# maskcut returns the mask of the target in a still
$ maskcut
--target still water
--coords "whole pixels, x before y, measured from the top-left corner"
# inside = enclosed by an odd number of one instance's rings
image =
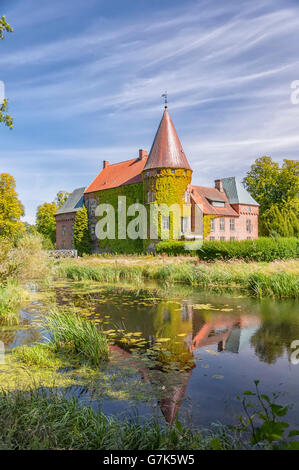
[[[51,300],[62,306],[73,306],[109,333],[111,341],[111,360],[105,371],[111,375],[118,368],[118,377],[114,385],[119,391],[123,381],[132,381],[134,393],[126,399],[95,396],[94,390],[71,387],[66,393],[76,396],[83,402],[110,414],[136,413],[145,417],[156,416],[165,418],[171,424],[176,418],[190,425],[208,425],[212,422],[236,423],[241,413],[240,402],[236,399],[243,391],[254,388],[254,380],[259,379],[262,393],[281,392],[279,402],[295,404],[287,417],[290,424],[295,427],[299,425],[299,365],[291,364],[291,341],[299,339],[299,319],[298,304],[294,301],[275,301],[268,299],[260,301],[237,294],[216,294],[183,287],[171,287],[154,284],[136,286],[124,285],[100,285],[66,283],[55,285],[50,291]],[[34,302],[20,312],[22,319],[21,328],[9,331],[2,331],[1,339],[9,349],[22,344],[29,344],[43,340],[47,333],[35,322],[46,314],[48,306],[42,299]],[[131,366],[134,372],[127,373]]]

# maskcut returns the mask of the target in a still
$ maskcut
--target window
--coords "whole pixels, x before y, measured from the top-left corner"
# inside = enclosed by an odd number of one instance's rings
[[[220,201],[212,201],[212,206],[217,207],[225,207],[225,202],[223,201],[224,202]]]
[[[220,241],[225,241],[225,237],[221,236],[220,239]]]
[[[64,248],[65,250],[65,241],[62,241],[62,246],[61,244],[63,250]]]
[[[189,218],[187,217],[181,217],[181,232],[184,233],[188,231],[189,225]]]
[[[215,237],[214,236],[210,236],[210,241],[214,241],[215,239]]]
[[[247,240],[251,240],[251,239],[250,235],[248,238],[247,236]]]
[[[163,216],[162,219],[162,225],[163,229],[169,229],[169,217],[167,216]]]
[[[230,218],[230,231],[235,231],[235,220],[234,218]]]
[[[235,239],[234,235],[233,237],[232,235],[230,238],[230,241],[234,241]]]
[[[252,220],[248,219],[246,221],[246,228],[247,232],[251,233],[252,228],[251,225],[251,221]]]
[[[215,230],[215,219],[213,218],[211,219],[210,220],[210,230],[213,231]]]
[[[184,198],[184,202],[187,203],[189,202],[189,196],[188,191],[185,191]]]
[[[171,171],[172,174],[175,174],[175,170],[173,168]]]
[[[157,174],[161,174],[161,170],[159,168],[157,171]]]
[[[95,215],[95,209],[91,209],[91,217],[94,217]]]
[[[63,224],[62,228],[62,232],[60,233],[62,233],[62,237],[65,237],[66,233],[66,228]]]
[[[224,218],[220,218],[220,230],[223,231],[225,230],[225,220]]]
[[[251,206],[247,206],[249,207],[247,208],[249,213],[251,212]]]

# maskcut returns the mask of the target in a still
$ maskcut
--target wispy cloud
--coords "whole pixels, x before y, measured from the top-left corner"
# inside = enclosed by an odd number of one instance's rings
[[[29,175],[39,174],[34,193],[44,196],[31,199],[29,217],[33,216],[33,201],[44,198],[64,184],[71,186],[87,184],[100,168],[100,160],[106,158],[115,161],[128,158],[140,147],[150,146],[161,114],[161,94],[166,88],[169,93],[169,107],[191,165],[196,169],[194,176],[197,183],[210,183],[214,176],[236,174],[242,176],[254,159],[263,154],[272,154],[277,160],[287,156],[295,158],[298,145],[298,128],[299,108],[290,104],[290,82],[298,77],[299,6],[290,1],[273,1],[251,2],[230,0],[226,2],[208,1],[165,2],[164,10],[150,7],[142,13],[136,8],[126,12],[121,1],[111,0],[111,10],[105,1],[78,0],[72,12],[73,2],[54,0],[27,12],[24,4],[31,5],[33,0],[25,2],[12,0],[11,16],[16,19],[16,31],[5,44],[1,43],[0,68],[3,72],[16,125],[12,138],[0,129],[1,148],[0,153],[1,167],[8,168],[18,176],[18,186],[25,173],[28,182],[22,181],[21,192],[26,203]],[[27,21],[34,26],[28,35],[23,32]],[[46,184],[47,174],[52,176]]]

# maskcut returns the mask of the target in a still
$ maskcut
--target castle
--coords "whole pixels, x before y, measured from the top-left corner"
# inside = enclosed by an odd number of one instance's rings
[[[257,203],[234,177],[216,179],[214,188],[191,185],[192,171],[183,149],[166,105],[162,118],[149,154],[141,148],[137,157],[122,162],[111,164],[104,159],[102,170],[88,187],[75,189],[63,206],[56,212],[56,249],[72,249],[74,224],[76,214],[84,205],[87,209],[93,253],[109,251],[134,252],[154,250],[156,243],[164,239],[180,239],[191,240],[203,238],[207,240],[236,240],[253,239],[258,237],[258,221],[259,207]],[[96,227],[99,217],[95,214],[99,204],[115,209],[114,235],[106,238],[98,239]],[[148,215],[153,208],[160,207],[156,221],[155,237],[151,235],[150,228],[146,225],[141,238],[138,234],[142,228],[139,220],[133,218],[132,206],[138,209],[142,204]],[[124,219],[126,224],[133,224],[137,235],[133,238],[127,236],[127,231],[119,230]],[[166,209],[173,206],[177,209],[171,211]]]

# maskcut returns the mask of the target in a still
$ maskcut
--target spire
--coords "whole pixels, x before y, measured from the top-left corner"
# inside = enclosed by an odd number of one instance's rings
[[[186,157],[170,116],[166,105],[161,121],[152,146],[147,162],[143,170],[158,168],[176,168],[191,169]]]

